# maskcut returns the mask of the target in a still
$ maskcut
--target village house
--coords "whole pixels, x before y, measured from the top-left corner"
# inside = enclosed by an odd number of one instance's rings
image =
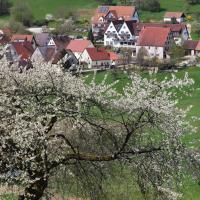
[[[180,46],[187,40],[189,39],[189,34],[186,24],[182,23],[183,24],[173,24],[157,23],[138,23],[136,27],[136,36],[139,36],[140,31],[145,27],[157,27],[170,28],[174,39],[175,43]]]
[[[186,40],[183,47],[186,49],[186,53],[187,55],[196,56],[200,56],[200,39],[199,41],[195,40],[197,41],[193,40],[188,40],[187,42]]]
[[[4,46],[10,42],[12,33],[10,29],[8,28],[3,28],[5,29],[1,29],[0,32],[0,46]]]
[[[185,21],[185,17],[186,17],[184,13],[182,12],[166,12],[164,16],[164,22],[169,23],[181,23]]]
[[[95,48],[86,48],[82,54],[79,60],[80,64],[87,64],[88,68],[97,67],[105,67],[106,65],[108,68],[111,64],[112,63],[110,59],[109,53],[103,48],[97,48],[93,47]]]
[[[43,47],[37,47],[33,54],[32,53],[31,60],[33,62],[45,63],[58,64],[59,62],[62,64],[66,66],[71,67],[71,65],[76,64],[74,65],[78,64],[78,61],[75,56],[71,50],[61,50],[57,51],[56,48],[47,46]]]
[[[26,61],[30,60],[32,55],[34,51],[34,49],[31,43],[27,41],[23,41],[25,42],[13,42],[9,44],[8,45],[6,49],[6,56],[9,62],[10,61],[11,63],[18,62],[19,62],[23,60]]]
[[[23,42],[21,43],[26,42],[27,42],[31,43],[34,49],[36,48],[36,42],[34,36],[32,35],[16,34],[14,34],[13,36],[12,34],[11,41],[12,43],[17,42]]]
[[[134,31],[135,32],[136,21],[133,20],[129,21],[118,20],[116,21],[110,22],[108,26],[105,31],[104,36],[104,46],[111,46],[117,48],[124,47],[135,48],[136,38]]]
[[[94,46],[90,40],[80,39],[74,39],[73,41],[72,39],[66,47],[66,49],[68,49],[72,51],[76,57],[78,59],[79,59],[81,55],[86,48],[90,48],[94,47]]]
[[[57,35],[55,36],[56,35],[52,36],[48,42],[47,46],[52,47],[57,49],[55,50],[61,50],[66,48],[66,47],[69,43],[71,39],[66,35]]]
[[[111,61],[111,66],[117,66],[122,64],[123,62],[123,60],[121,56],[113,52],[108,52],[110,61]]]
[[[139,39],[138,39],[136,47],[136,55],[137,57],[140,52],[141,49],[145,50],[147,58],[148,57],[156,57],[160,59],[170,58],[169,57],[169,51],[174,41],[173,40],[173,36],[170,28],[158,27],[146,27],[142,29],[139,35]]]
[[[42,47],[47,46],[49,42],[52,37],[50,33],[38,33],[34,35],[37,47]]]
[[[135,21],[128,21],[116,20],[118,21],[110,22],[110,23],[107,27],[104,34],[104,46],[111,46],[117,48],[121,48],[125,47],[132,48],[134,53],[136,46],[137,39],[138,41],[139,34],[144,27],[157,27],[170,28],[173,35],[174,40],[177,45],[182,45],[187,39],[188,41],[189,35],[188,30],[186,25],[182,23],[183,24],[175,24],[155,23],[139,23],[141,22],[136,23]]]
[[[99,6],[96,11],[94,16],[92,19],[92,32],[95,38],[103,38],[103,34],[105,30],[105,28],[109,22],[119,20],[126,20],[124,21],[132,20],[139,21],[139,15],[136,8],[133,6]]]

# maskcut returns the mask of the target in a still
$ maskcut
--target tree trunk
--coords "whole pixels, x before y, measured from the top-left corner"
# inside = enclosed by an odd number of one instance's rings
[[[30,185],[29,187],[25,188],[24,194],[20,195],[19,194],[18,200],[40,200],[42,197],[46,188],[47,188],[48,184],[48,180],[42,179],[39,180],[35,182],[36,183]]]

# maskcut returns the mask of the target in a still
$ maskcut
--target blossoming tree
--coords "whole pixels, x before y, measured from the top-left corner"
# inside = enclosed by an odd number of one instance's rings
[[[185,148],[181,141],[182,134],[186,134],[190,126],[184,119],[187,112],[176,107],[177,102],[170,92],[172,87],[181,88],[189,86],[194,82],[187,77],[182,80],[175,78],[158,82],[154,79],[144,79],[134,73],[130,78],[131,82],[123,88],[123,93],[118,93],[115,89],[114,84],[105,84],[105,80],[98,84],[93,80],[89,85],[85,84],[83,79],[71,76],[71,75],[48,64],[34,65],[31,69],[20,72],[16,66],[9,66],[5,61],[1,59],[0,69],[0,178],[10,183],[20,183],[24,190],[19,196],[21,200],[26,199],[37,200],[42,197],[52,174],[57,173],[56,169],[61,165],[70,166],[77,162],[99,165],[117,160],[125,165],[131,165],[132,170],[137,171],[139,183],[143,191],[149,186],[154,190],[164,193],[176,198],[177,194],[172,192],[173,187],[172,182],[185,167]],[[63,122],[68,125],[66,129],[60,128]]]

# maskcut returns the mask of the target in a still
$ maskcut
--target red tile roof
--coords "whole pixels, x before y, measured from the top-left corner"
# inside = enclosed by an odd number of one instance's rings
[[[17,41],[18,42],[20,40],[29,41],[27,42],[32,42],[33,38],[33,35],[24,35],[16,34],[11,37],[11,42],[13,42]]]
[[[92,60],[93,61],[108,60],[110,60],[110,57],[108,52],[103,48],[86,48],[86,52],[87,51],[89,55]]]
[[[67,45],[66,49],[68,49],[72,51],[73,52],[82,52],[92,44],[90,40],[84,40],[74,39],[76,40],[71,40],[69,44]]]
[[[183,23],[184,24],[174,24],[158,23],[137,23],[136,26],[137,32],[141,31],[142,28],[147,27],[157,27],[170,28],[172,32],[181,32],[186,28],[188,27]]]
[[[96,11],[94,16],[92,20],[93,23],[97,23],[100,17],[105,17],[108,13],[110,10],[114,15],[115,13],[115,16],[119,18],[121,17],[125,20],[131,20],[136,10],[137,9],[133,6],[99,6]]]
[[[30,59],[30,58],[32,55],[34,51],[34,50],[31,43],[29,42],[16,42],[12,43],[12,45],[16,51],[19,56],[21,56],[21,59],[25,59],[26,60]]]
[[[185,14],[182,12],[166,12],[164,17],[167,18],[178,18],[185,17]]]
[[[115,61],[120,59],[119,55],[113,52],[108,52],[110,60]]]
[[[149,46],[164,47],[165,44],[167,40],[169,33],[170,35],[171,30],[170,28],[156,27],[147,27],[142,29],[139,35],[139,37],[137,45],[140,46]]]

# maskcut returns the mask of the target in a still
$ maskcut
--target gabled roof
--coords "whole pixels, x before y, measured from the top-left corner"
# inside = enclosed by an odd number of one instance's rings
[[[17,42],[23,40],[21,41],[25,41],[32,42],[32,41],[34,37],[33,35],[28,35],[18,34],[14,34],[11,38],[11,42]]]
[[[182,12],[166,12],[164,16],[164,18],[178,18],[185,17],[185,14]]]
[[[36,50],[38,49],[46,62],[48,62],[52,60],[56,52],[56,49],[54,47],[50,47],[46,46],[44,47],[38,47]]]
[[[66,45],[66,49],[69,49],[73,52],[80,52],[80,53],[82,52],[92,44],[90,40],[76,39],[75,40],[71,40],[67,46]]]
[[[170,28],[156,27],[145,27],[147,28],[143,28],[139,35],[139,37],[137,45],[140,46],[151,46],[160,47],[164,47],[164,46],[171,31]]]
[[[55,43],[56,47],[60,49],[65,49],[65,48],[69,43],[71,39],[66,35],[56,35],[58,36],[53,36],[52,38]]]
[[[157,27],[170,28],[171,30],[171,32],[176,32],[183,33],[181,32],[185,29],[187,29],[187,27],[184,23],[180,24],[174,24],[158,23],[135,23],[137,24],[133,24],[133,28],[135,32],[135,35],[139,35],[139,32],[145,27]]]
[[[92,20],[94,22],[92,23],[97,23],[100,17],[103,17],[107,16],[108,12],[111,11],[113,11],[111,12],[116,14],[114,15],[118,18],[122,17],[125,20],[131,20],[136,10],[137,9],[133,6],[99,6],[96,11],[94,16]]]
[[[186,40],[184,43],[184,47],[189,50],[193,50],[200,51],[200,41],[196,40]]]
[[[114,21],[112,22],[115,27],[116,31],[118,32],[120,30],[124,23],[124,20],[116,20],[118,21]]]
[[[88,53],[92,61],[108,60],[110,60],[109,53],[103,48],[97,48],[93,47],[95,48],[86,48],[86,50]]]
[[[110,22],[113,23],[114,26],[117,32],[119,32],[125,22],[128,27],[131,33],[134,34],[135,30],[136,30],[136,26],[137,22],[136,20],[130,20],[126,21],[122,20],[118,20]],[[110,24],[106,26],[105,31],[105,33],[108,28]]]
[[[37,45],[41,47],[43,46],[47,46],[48,43],[51,38],[51,35],[48,33],[37,33],[39,34],[35,34],[35,40]]]
[[[117,19],[118,16],[116,10],[111,10],[106,14],[105,18],[106,17],[111,13],[114,17],[112,18]]]
[[[31,43],[26,41],[27,42],[12,42],[11,44],[15,50],[18,55],[22,57],[19,58],[27,60],[30,59],[34,51],[34,50]]]

